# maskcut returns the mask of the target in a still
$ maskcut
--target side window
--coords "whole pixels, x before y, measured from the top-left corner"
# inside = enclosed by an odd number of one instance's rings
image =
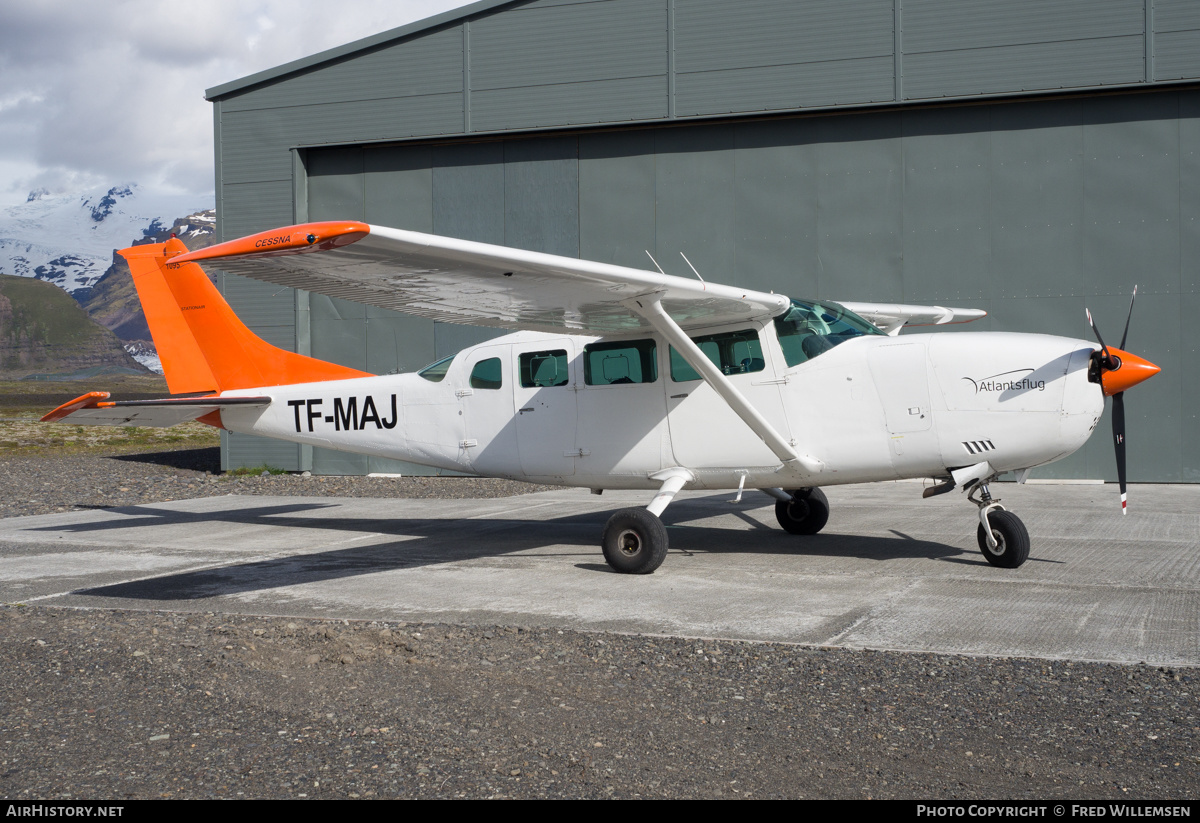
[[[657,378],[656,343],[651,339],[627,341],[601,342],[588,345],[584,350],[584,376],[586,385],[603,385],[645,383],[654,383]]]
[[[750,373],[761,371],[766,367],[760,342],[756,331],[751,329],[697,337],[692,339],[712,363],[726,375]],[[685,382],[702,378],[672,346],[670,352],[671,377],[674,382]]]
[[[472,370],[469,383],[472,388],[495,390],[502,388],[502,373],[501,360],[497,358],[490,358],[477,362]]]
[[[521,353],[519,357],[520,385],[527,388],[562,386],[567,385],[569,376],[567,354],[565,350]]]

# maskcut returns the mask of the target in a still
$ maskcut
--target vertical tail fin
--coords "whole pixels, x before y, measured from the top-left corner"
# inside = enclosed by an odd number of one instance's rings
[[[363,372],[280,349],[259,338],[240,321],[197,263],[171,263],[171,258],[187,252],[186,246],[174,236],[167,243],[131,247],[118,252],[128,261],[134,281],[171,393],[210,392],[371,376]]]

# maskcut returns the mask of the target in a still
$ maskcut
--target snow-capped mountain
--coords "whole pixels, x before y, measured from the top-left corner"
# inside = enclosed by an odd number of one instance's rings
[[[152,343],[148,341],[136,340],[138,341],[126,341],[123,345],[124,350],[136,361],[144,367],[157,374],[163,374],[164,370],[156,350]]]
[[[113,250],[127,246],[142,238],[149,238],[166,229],[181,215],[194,215],[195,231],[211,230],[216,215],[193,195],[168,195],[149,193],[135,183],[65,195],[54,195],[42,190],[31,192],[26,202],[0,210],[0,273],[32,277],[54,283],[70,293],[91,287],[113,263]]]

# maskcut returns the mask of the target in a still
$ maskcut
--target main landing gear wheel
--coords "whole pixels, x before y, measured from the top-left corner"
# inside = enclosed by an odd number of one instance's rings
[[[666,558],[668,547],[668,534],[660,518],[643,508],[622,509],[611,516],[605,527],[602,540],[603,554],[610,567],[619,572],[631,574],[649,574],[656,570]]]
[[[982,522],[977,529],[977,542],[982,553],[991,565],[1003,568],[1016,568],[1022,565],[1028,557],[1030,546],[1030,539],[1026,528],[1022,521],[1013,513],[1005,510],[993,510],[988,515],[988,521],[997,544],[995,549],[989,547]]]
[[[775,507],[776,518],[783,529],[792,534],[801,535],[812,535],[821,531],[827,523],[830,512],[828,500],[819,487],[810,489],[788,490],[793,496],[792,501],[777,501]]]

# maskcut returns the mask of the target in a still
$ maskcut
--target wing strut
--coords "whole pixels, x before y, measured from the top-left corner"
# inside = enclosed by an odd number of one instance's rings
[[[799,466],[809,473],[818,473],[823,467],[823,463],[810,457],[798,455],[791,445],[749,402],[721,370],[717,368],[662,307],[658,295],[646,295],[621,302],[628,308],[641,316],[666,338],[684,358],[725,401],[728,405],[772,451],[785,466]]]

